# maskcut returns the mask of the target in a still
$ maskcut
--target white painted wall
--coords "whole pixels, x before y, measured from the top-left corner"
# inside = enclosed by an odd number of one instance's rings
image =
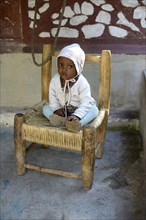
[[[15,53],[17,54],[2,54],[1,57],[1,64],[0,85],[1,83],[0,92],[1,90],[0,95],[1,106],[18,106],[18,107],[31,105],[39,101],[41,96],[40,93],[41,89],[40,88],[40,74],[41,68],[34,65],[32,59],[31,54]]]
[[[144,160],[146,164],[146,122],[145,124],[146,120],[146,68],[145,70],[142,77],[142,83],[141,87],[140,100],[140,107],[141,105],[140,112],[140,131],[142,135],[143,148],[144,156]]]
[[[30,106],[40,101],[41,99],[41,68],[34,65],[32,59],[31,54],[18,53],[10,54],[2,54],[1,57],[0,87],[0,98],[1,106],[10,107],[19,107]],[[145,59],[145,55],[118,55],[114,54],[116,55],[112,55],[112,69],[111,92],[111,109],[136,110],[140,109],[140,87],[141,83],[142,73],[146,67]],[[84,69],[84,74],[90,82],[92,89],[93,96],[97,98],[97,94],[95,92],[96,82],[99,81],[98,76],[95,77],[97,69],[97,67],[87,63]],[[37,60],[41,62],[41,55],[36,55]]]

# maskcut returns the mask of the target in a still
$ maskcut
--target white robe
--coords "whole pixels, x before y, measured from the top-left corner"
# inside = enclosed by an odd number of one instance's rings
[[[64,104],[67,103],[67,105],[71,105],[78,108],[74,111],[74,115],[78,116],[79,118],[83,118],[89,111],[92,105],[96,105],[96,104],[95,100],[91,97],[91,93],[90,86],[88,82],[85,77],[81,74],[80,74],[78,79],[70,89],[69,87],[69,91],[67,95],[61,87],[60,77],[58,73],[57,74],[56,73],[52,79],[51,79],[49,91],[49,105],[53,112],[58,109],[62,108],[66,105]]]

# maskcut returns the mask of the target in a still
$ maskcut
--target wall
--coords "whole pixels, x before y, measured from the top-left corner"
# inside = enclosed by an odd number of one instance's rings
[[[41,71],[40,67],[35,66],[32,60],[32,58],[30,54],[17,53],[12,53],[8,54],[2,54],[1,57],[1,71],[0,78],[1,76],[0,83],[1,81],[0,93],[1,97],[0,98],[1,106],[9,106],[18,107],[27,106],[31,105],[39,100],[40,100],[40,71]]]
[[[41,68],[34,65],[32,59],[31,54],[23,53],[11,53],[9,54],[2,54],[1,57],[1,106],[7,106],[19,107],[28,106],[32,105],[41,100],[41,86],[40,88],[41,80]],[[145,68],[145,55],[117,55],[112,55],[112,68],[111,91],[111,108],[114,109],[138,110],[140,107],[140,93],[141,81],[142,73]],[[96,82],[99,81],[97,76],[95,79],[95,74],[97,71],[97,67],[92,65],[92,67],[89,62],[84,69],[84,73],[87,78],[92,86],[92,93],[95,98],[98,96],[95,92]],[[37,61],[41,62],[41,56],[37,54],[36,57]],[[53,69],[55,72],[55,60]]]
[[[65,9],[58,38],[57,47],[60,48],[64,45],[74,42],[78,42],[86,51],[90,52],[99,53],[101,49],[111,49],[112,53],[119,54],[123,53],[126,54],[144,54],[146,49],[145,41],[146,31],[146,4],[145,0],[97,0],[73,0],[71,1],[66,1]],[[0,15],[1,27],[0,38],[2,42],[0,49],[1,53],[8,52],[16,52],[17,49],[21,49],[24,52],[30,52],[32,39],[33,39],[35,51],[40,51],[42,44],[47,43],[53,43],[59,24],[61,8],[64,1],[58,1],[56,5],[52,0],[42,0],[38,1],[32,0],[8,0],[6,1],[2,0],[0,4],[1,16]],[[36,1],[36,7],[34,6]]]
[[[140,128],[142,136],[143,142],[144,153],[145,163],[146,161],[146,70],[145,70],[142,75],[141,91],[140,96],[140,107],[141,105],[140,112]]]

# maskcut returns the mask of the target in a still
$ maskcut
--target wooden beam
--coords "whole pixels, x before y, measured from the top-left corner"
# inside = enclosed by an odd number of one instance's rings
[[[83,186],[85,190],[90,190],[92,186],[94,171],[95,153],[95,148],[96,134],[96,130],[95,128],[85,127],[83,129],[83,135],[82,152],[82,172]]]
[[[99,99],[99,103],[98,105],[99,109],[108,109],[109,111],[110,105],[110,90],[111,74],[111,52],[108,50],[102,50],[101,57],[100,74],[100,81],[99,96],[98,101]]]
[[[82,177],[81,175],[70,172],[66,172],[58,170],[46,168],[43,168],[35,165],[29,164],[25,164],[25,168],[33,170],[39,172],[49,174],[53,174],[62,176],[70,178],[77,178],[81,179]]]
[[[41,95],[42,93],[42,100],[47,100],[48,102],[49,92],[49,85],[51,78],[52,73],[51,72],[52,59],[50,59],[47,63],[42,66],[41,85],[42,91]],[[43,61],[47,58],[50,53],[51,49],[51,44],[45,44],[43,47],[42,61]]]
[[[24,175],[26,170],[26,169],[24,165],[25,163],[26,149],[25,147],[26,143],[22,138],[22,125],[25,121],[25,118],[23,114],[16,114],[14,120],[14,139],[15,147],[16,163],[16,167],[18,175]]]

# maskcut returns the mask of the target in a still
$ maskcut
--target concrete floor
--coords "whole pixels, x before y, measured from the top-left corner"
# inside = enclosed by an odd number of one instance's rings
[[[107,133],[103,159],[96,159],[93,187],[90,191],[84,191],[81,180],[75,179],[71,179],[58,176],[38,173],[30,170],[23,176],[17,176],[15,168],[15,157],[13,139],[13,118],[15,110],[11,111],[4,108],[1,113],[1,162],[1,220],[142,220],[146,219],[146,210],[144,180],[146,177],[143,164],[143,156],[141,140],[139,133],[133,129],[126,129],[135,118],[134,113],[129,121],[129,115],[125,117],[125,114],[111,113],[108,125],[109,129]],[[37,146],[29,152],[27,160],[41,165],[63,169],[69,171],[77,171],[81,168],[80,157],[80,153],[76,152],[71,152],[60,149],[49,148],[45,149],[40,146]],[[119,126],[124,125],[122,130]]]

